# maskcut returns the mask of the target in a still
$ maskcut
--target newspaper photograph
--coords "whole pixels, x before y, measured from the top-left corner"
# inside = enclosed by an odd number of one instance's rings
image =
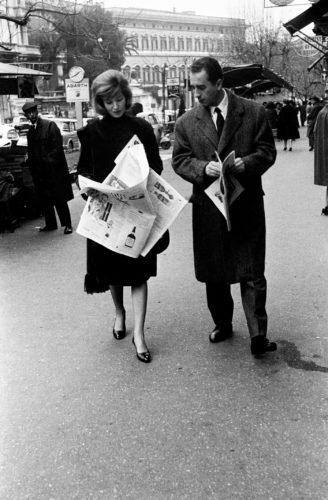
[[[135,258],[140,255],[145,256],[170,226],[188,202],[171,185],[149,167],[144,148],[138,137],[134,136],[117,157],[115,161],[115,167],[102,184],[79,175],[80,194],[88,194],[88,200],[81,216],[77,229],[77,233],[94,241],[113,251]]]
[[[221,163],[221,174],[205,191],[205,192],[217,207],[225,218],[227,223],[228,230],[231,231],[231,225],[229,209],[232,204],[236,199],[244,190],[242,186],[236,178],[228,173],[228,167],[234,164],[235,158],[235,153],[233,150],[222,162],[217,154],[217,156]]]

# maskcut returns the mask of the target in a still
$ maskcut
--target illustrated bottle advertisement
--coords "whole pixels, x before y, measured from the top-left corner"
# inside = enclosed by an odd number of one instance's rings
[[[128,234],[128,235],[126,239],[125,246],[132,248],[134,246],[136,238],[135,234],[136,230],[136,228],[134,225],[132,232]]]

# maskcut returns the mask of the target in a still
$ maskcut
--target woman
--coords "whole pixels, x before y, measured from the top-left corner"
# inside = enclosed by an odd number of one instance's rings
[[[293,101],[285,101],[285,104],[282,108],[278,116],[277,129],[277,138],[284,141],[284,151],[287,151],[288,140],[290,145],[289,147],[289,151],[292,151],[292,144],[294,140],[300,138],[299,129],[299,124],[297,114]]]
[[[131,105],[132,95],[128,82],[120,72],[115,70],[107,70],[99,75],[93,82],[91,90],[95,109],[103,118],[94,120],[78,132],[81,145],[81,152],[78,164],[78,173],[99,182],[105,179],[115,166],[114,160],[132,137],[136,134],[144,146],[149,164],[157,173],[161,173],[163,168],[152,126],[144,120],[127,113]],[[123,293],[124,286],[131,286],[131,290],[134,316],[134,335],[132,341],[135,346],[138,359],[148,364],[151,360],[151,356],[146,344],[144,334],[144,327],[147,304],[147,280],[152,276],[156,276],[156,253],[150,252],[146,257],[132,258],[113,252],[90,240],[87,240],[87,274],[85,278],[85,292],[90,293],[98,293],[110,290],[113,300],[116,313],[113,329],[113,335],[115,339],[120,340],[124,338],[126,332]]]

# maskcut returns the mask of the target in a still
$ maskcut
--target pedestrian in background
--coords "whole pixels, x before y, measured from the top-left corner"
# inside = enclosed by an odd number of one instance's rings
[[[77,169],[78,173],[101,183],[115,167],[115,159],[133,136],[137,135],[144,146],[149,166],[160,174],[163,167],[154,133],[151,125],[145,120],[127,113],[131,105],[132,93],[128,82],[120,72],[115,70],[107,70],[94,79],[92,86],[92,93],[95,111],[104,118],[94,120],[78,132],[81,145],[81,151]],[[113,327],[113,335],[116,340],[122,340],[126,334],[126,313],[124,305],[124,286],[130,286],[131,290],[134,314],[134,335],[132,340],[135,346],[138,359],[148,364],[151,360],[151,355],[145,342],[144,327],[147,305],[147,281],[152,276],[156,276],[157,270],[156,253],[151,251],[146,257],[133,258],[114,252],[88,239],[87,244],[87,273],[85,279],[85,291],[90,294],[110,291],[113,299],[116,314]]]
[[[269,102],[268,102],[265,109],[266,109],[266,112],[268,120],[272,130],[274,130],[277,128],[278,114],[276,110],[275,104],[271,101]]]
[[[45,221],[45,226],[39,229],[42,232],[57,230],[56,210],[62,227],[64,227],[64,234],[73,234],[70,212],[67,202],[73,198],[73,193],[67,164],[62,142],[62,138],[61,133],[56,123],[39,117],[37,104],[31,101],[24,104],[22,109],[26,117],[32,124],[27,134],[27,147],[28,155],[27,164],[31,172],[36,192],[39,198],[44,211]]]
[[[326,98],[326,103],[322,110],[318,113],[314,130],[314,185],[326,186],[325,201],[325,206],[320,214],[328,216],[328,105],[328,101]]]
[[[300,138],[299,129],[299,124],[297,115],[297,111],[293,103],[290,99],[289,101],[284,101],[284,105],[281,110],[278,117],[277,124],[277,138],[284,141],[284,151],[286,151],[289,143],[289,151],[292,151],[292,144],[296,139]]]
[[[306,111],[307,109],[307,101],[305,100],[303,100],[300,106],[300,118],[301,126],[303,127],[305,125],[307,113]]]
[[[277,346],[266,338],[267,330],[266,296],[267,286],[264,274],[265,260],[265,218],[261,177],[275,161],[276,153],[273,135],[263,105],[239,97],[223,87],[223,74],[220,64],[213,57],[202,57],[191,64],[191,81],[200,104],[187,112],[177,120],[173,153],[173,169],[184,179],[194,185],[191,201],[193,205],[193,240],[196,280],[205,283],[208,307],[212,316],[215,326],[209,337],[211,343],[221,342],[233,335],[232,321],[234,305],[231,293],[231,283],[240,283],[241,297],[251,339],[251,353],[257,356],[275,350]],[[204,191],[220,174],[221,168],[217,158],[218,153],[222,161],[231,151],[235,151],[235,162],[229,169],[229,173],[237,178],[244,190],[231,206],[231,232],[228,231],[226,220]]]
[[[312,151],[314,148],[314,129],[317,117],[323,106],[323,105],[320,101],[320,100],[317,96],[313,96],[311,99],[311,108],[307,116],[307,135],[309,142],[309,151]]]

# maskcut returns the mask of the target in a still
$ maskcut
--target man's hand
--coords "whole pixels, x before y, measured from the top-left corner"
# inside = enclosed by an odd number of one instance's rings
[[[237,158],[235,158],[235,160],[234,165],[228,167],[228,172],[233,175],[238,174],[245,172],[245,165],[243,160],[239,157]]]
[[[216,178],[220,176],[221,172],[222,165],[221,162],[210,161],[207,165],[206,164],[205,171],[206,175],[210,177],[214,177]]]

